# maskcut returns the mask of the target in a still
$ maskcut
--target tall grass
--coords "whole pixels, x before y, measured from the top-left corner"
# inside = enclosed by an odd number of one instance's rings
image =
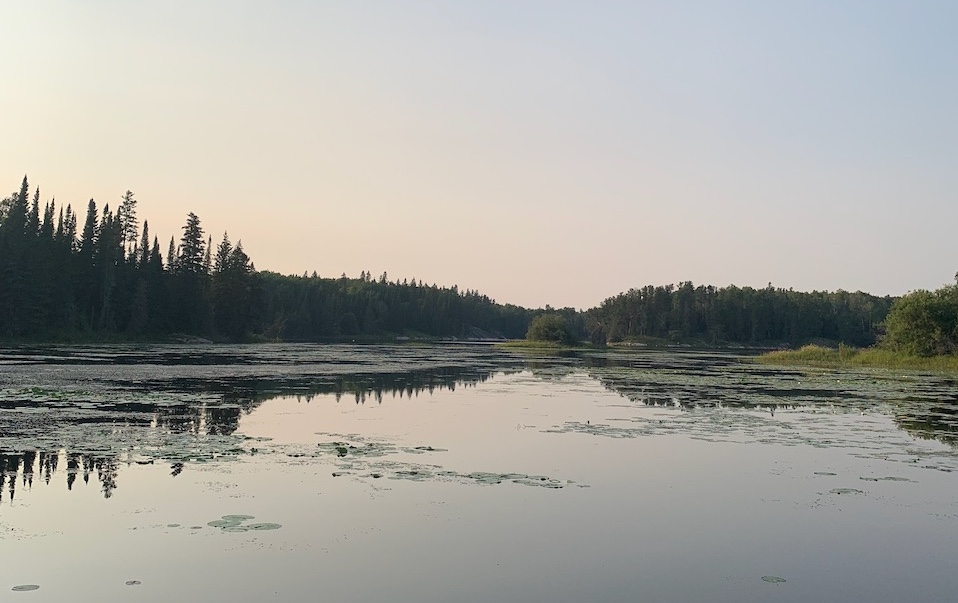
[[[843,345],[836,349],[813,345],[807,345],[797,350],[777,351],[770,352],[757,357],[757,361],[763,364],[809,366],[828,368],[851,367],[865,367],[943,372],[958,372],[958,355],[924,357],[907,355],[881,348],[855,348]]]

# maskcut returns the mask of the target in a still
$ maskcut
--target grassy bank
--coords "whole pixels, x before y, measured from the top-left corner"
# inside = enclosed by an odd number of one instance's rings
[[[936,356],[928,357],[910,356],[879,348],[866,348],[862,349],[843,346],[835,349],[812,345],[808,345],[797,350],[775,351],[756,357],[757,362],[772,365],[799,366],[809,366],[827,368],[860,367],[917,370],[941,372],[958,372],[958,356]]]

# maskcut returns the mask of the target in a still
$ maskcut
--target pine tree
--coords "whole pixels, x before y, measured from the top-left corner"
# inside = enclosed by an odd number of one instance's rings
[[[122,244],[125,253],[129,247],[135,244],[138,238],[138,222],[136,212],[136,208],[137,202],[132,191],[128,190],[122,196],[122,202],[117,212],[116,217],[120,225],[119,229],[121,234]]]
[[[72,211],[72,205],[68,203],[67,207],[64,222],[63,236],[60,243],[65,247],[67,251],[72,252],[76,250],[77,222],[76,213]]]
[[[20,190],[17,194],[13,196],[3,223],[4,232],[9,241],[20,241],[25,233],[27,218],[29,186],[27,176],[25,175],[22,182]]]
[[[170,274],[177,272],[178,268],[177,263],[177,251],[175,245],[174,239],[175,238],[171,237],[168,250],[167,259],[167,270]]]
[[[24,309],[29,278],[27,262],[29,241],[27,235],[27,206],[29,190],[28,178],[24,176],[19,193],[10,198],[9,202],[4,203],[6,214],[0,227],[0,333],[14,335],[22,334],[27,327],[24,317]]]
[[[177,265],[179,271],[194,274],[203,274],[205,248],[203,236],[204,232],[200,224],[200,220],[194,213],[189,212],[186,225],[182,228],[184,232],[181,239]]]
[[[85,263],[89,263],[92,267],[92,261],[94,249],[97,237],[97,211],[95,201],[91,198],[88,204],[88,209],[80,241],[80,259]]]
[[[150,257],[150,246],[148,220],[144,220],[143,224],[142,235],[140,243],[140,257],[138,263],[138,268],[141,270],[145,269]]]
[[[39,230],[39,204],[40,192],[39,187],[37,187],[30,208],[27,218],[26,227],[26,233],[30,239],[38,236]]]
[[[150,266],[154,268],[158,266],[161,271],[163,266],[163,261],[158,242],[158,237],[154,236],[154,240],[150,254],[149,262]]]
[[[176,314],[173,321],[176,328],[192,333],[205,333],[211,328],[212,311],[209,299],[209,276],[205,269],[206,246],[200,221],[196,214],[190,212],[183,230],[171,284],[172,294],[177,301]]]
[[[224,232],[223,240],[218,246],[215,261],[214,270],[214,274],[223,274],[227,269],[232,247],[227,232]]]
[[[120,221],[111,211],[108,204],[104,206],[97,242],[95,258],[96,272],[99,286],[98,315],[97,325],[99,329],[112,330],[115,326],[115,319],[114,296],[118,280],[118,269],[124,258],[124,244],[122,228]]]
[[[46,204],[43,213],[43,220],[40,227],[40,237],[45,240],[52,240],[54,233],[54,226],[53,224],[55,212],[55,198],[50,203]]]
[[[214,265],[212,291],[214,325],[217,332],[234,340],[241,339],[248,329],[252,303],[252,274],[254,270],[248,257],[243,250],[241,241],[234,248],[230,243],[228,234],[224,232],[223,240],[218,246]]]

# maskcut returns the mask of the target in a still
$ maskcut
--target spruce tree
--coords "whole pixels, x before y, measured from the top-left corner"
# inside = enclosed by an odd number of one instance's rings
[[[138,224],[136,212],[136,208],[137,202],[132,191],[128,190],[122,196],[122,202],[117,212],[116,217],[120,225],[119,229],[121,235],[124,252],[126,252],[128,248],[136,243],[138,236]]]
[[[140,243],[140,257],[138,263],[138,268],[141,270],[145,269],[150,257],[150,246],[148,220],[144,220],[143,224],[142,235]]]
[[[183,228],[177,265],[179,270],[186,273],[199,274],[203,272],[205,246],[203,236],[204,232],[200,224],[200,220],[194,213],[189,212],[186,224]]]
[[[92,267],[92,259],[97,236],[97,211],[95,201],[91,198],[88,204],[88,209],[80,241],[80,258],[82,262],[87,263]]]
[[[27,218],[26,227],[26,233],[30,239],[38,236],[39,230],[39,202],[40,192],[39,187],[37,187],[30,208]]]
[[[0,228],[0,333],[12,335],[22,334],[26,326],[23,313],[29,276],[26,263],[29,243],[26,235],[27,215],[27,203],[29,187],[28,178],[24,176],[19,192],[6,204],[6,214]]]
[[[168,251],[167,258],[167,270],[170,274],[177,272],[177,254],[174,239],[171,235]]]

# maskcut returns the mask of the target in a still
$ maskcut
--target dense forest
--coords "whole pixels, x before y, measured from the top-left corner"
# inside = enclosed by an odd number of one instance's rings
[[[679,341],[698,341],[709,344],[728,342],[759,344],[802,344],[818,339],[858,346],[873,345],[880,332],[880,327],[894,300],[889,297],[878,297],[859,292],[798,292],[769,286],[765,288],[695,286],[689,281],[675,286],[646,286],[605,300],[599,307],[589,311],[587,324],[594,340],[618,341],[651,337]]]
[[[135,194],[127,190],[115,212],[106,204],[100,212],[94,200],[89,201],[80,228],[80,214],[69,205],[57,208],[54,199],[41,204],[39,187],[31,196],[26,176],[18,190],[0,202],[0,338],[26,340],[77,338],[143,339],[182,334],[237,341],[252,337],[291,340],[315,340],[393,335],[474,338],[523,338],[532,312],[519,307],[499,304],[477,292],[427,285],[418,281],[390,282],[385,273],[375,280],[365,271],[356,278],[295,277],[257,271],[240,242],[233,244],[226,233],[217,245],[206,235],[196,214],[189,213],[179,239],[171,238],[164,256],[157,236],[151,237],[147,220],[138,225]]]
[[[82,215],[70,205],[58,207],[55,200],[41,201],[40,188],[31,189],[25,176],[19,189],[0,201],[0,338],[9,340],[120,339],[165,339],[174,336],[201,336],[216,340],[284,340],[307,341],[395,337],[452,338],[523,338],[534,319],[543,315],[560,317],[567,340],[589,339],[596,343],[654,339],[719,345],[729,343],[773,345],[828,341],[867,346],[875,342],[894,299],[857,292],[799,292],[777,288],[694,286],[690,283],[634,289],[605,300],[599,307],[580,312],[570,308],[533,310],[499,303],[475,291],[425,284],[415,280],[390,281],[385,273],[376,278],[364,271],[357,277],[290,276],[258,271],[238,240],[234,245],[226,232],[217,244],[206,234],[197,215],[190,212],[178,238],[171,236],[164,255],[159,238],[150,232],[148,221],[138,222],[136,196],[127,190],[115,211],[89,200]],[[536,326],[556,328],[554,319]]]

